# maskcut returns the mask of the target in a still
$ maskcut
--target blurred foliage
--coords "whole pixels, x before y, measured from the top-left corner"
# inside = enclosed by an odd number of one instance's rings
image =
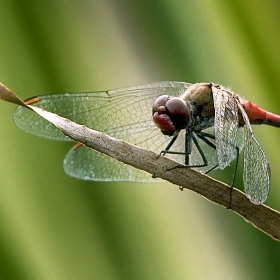
[[[159,185],[116,183],[96,183],[79,181],[66,176],[62,169],[63,157],[71,145],[46,140],[27,135],[13,126],[12,119],[13,105],[1,103],[1,178],[0,229],[1,279],[275,279],[280,274],[278,257],[280,252],[280,245],[228,210],[216,206],[190,191],[179,192],[177,188],[167,183]],[[278,81],[280,70],[279,1],[224,1],[218,0],[204,1],[106,1],[59,1],[0,1],[1,14],[0,23],[0,66],[1,81],[22,98],[51,93],[101,90],[165,80],[177,80],[189,82],[212,81],[231,87],[233,91],[271,111],[280,112]],[[280,176],[276,171],[279,164],[279,130],[269,127],[256,127],[254,130],[269,159],[272,170],[271,192],[266,204],[279,210],[278,184]],[[214,172],[215,178],[230,182],[231,170]],[[242,189],[242,165],[238,176],[237,187]]]

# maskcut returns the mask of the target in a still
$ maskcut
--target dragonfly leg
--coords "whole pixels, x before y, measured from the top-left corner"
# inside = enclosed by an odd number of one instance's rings
[[[170,149],[176,140],[178,136],[178,134],[174,136],[168,145],[165,150],[161,151],[161,154],[171,154],[184,155],[185,157],[185,167],[192,167],[190,166],[189,165],[189,156],[191,153],[191,146],[192,134],[193,134],[190,129],[188,129],[186,130],[185,139],[185,150],[184,152],[170,151]],[[175,167],[168,170],[171,170],[178,167],[177,166]],[[180,167],[182,167],[181,165]],[[179,168],[179,165],[178,166]]]
[[[235,147],[236,151],[237,155],[236,153],[236,158],[234,170],[233,178],[230,190],[230,199],[229,204],[227,208],[227,209],[231,209],[232,199],[232,193],[234,185],[237,172],[238,163],[239,159],[239,148],[236,144]]]
[[[215,150],[216,150],[216,145],[207,139],[207,137],[211,139],[215,140],[215,136],[212,134],[201,132],[198,134],[197,135],[200,139],[211,147]],[[215,165],[211,168],[204,173],[206,174],[217,168],[220,165],[218,164]]]
[[[160,152],[157,158],[157,159],[161,156],[167,154],[165,153],[170,153],[169,149],[170,149],[178,137],[179,134],[176,134],[171,140],[168,144],[165,149]],[[156,174],[154,174],[156,173],[152,174],[152,178],[156,178]]]
[[[195,136],[192,133],[192,139],[195,144],[195,146],[196,146],[203,161],[203,164],[194,166],[192,167],[203,167],[208,165],[208,162],[205,155],[198,142]]]
[[[169,143],[165,149],[161,151],[158,157],[162,156],[160,155],[165,155],[167,153],[172,153],[169,151],[172,146],[177,139],[179,134],[176,134]]]
[[[236,144],[235,146],[236,152],[236,158],[234,170],[232,184],[231,182],[230,195],[230,199],[229,204],[227,208],[229,209],[231,208],[232,200],[232,193],[234,185],[237,172],[238,163],[239,159],[239,148]],[[215,136],[211,134],[207,133],[204,133],[202,132],[196,136],[200,137],[199,138],[213,148],[216,149],[216,146],[210,141],[205,137],[207,137],[211,139],[215,139]],[[217,164],[206,172],[205,172],[206,174],[213,170],[219,166],[219,164]]]
[[[165,151],[165,153],[174,154],[185,155],[185,166],[179,165],[173,168],[168,170],[171,170],[177,168],[183,168],[196,167],[194,168],[204,167],[208,165],[208,162],[205,155],[196,138],[193,132],[192,132],[188,130],[186,131],[185,142],[185,152],[167,151]],[[191,153],[192,149],[191,144],[191,140],[193,141],[200,155],[203,162],[203,163],[195,165],[190,165],[189,162],[189,156]],[[203,136],[204,135],[198,135],[198,137],[213,148],[216,148],[214,144]]]
[[[185,141],[186,146],[185,157],[185,166],[176,166],[180,168],[193,167],[203,167],[208,165],[208,163],[204,153],[199,144],[195,136],[191,131],[190,133],[186,135]],[[196,147],[200,154],[203,161],[203,164],[199,165],[189,165],[189,156],[191,153],[191,139],[194,142]],[[216,146],[202,135],[197,135],[198,137],[206,143],[210,145],[212,148],[216,149]],[[183,191],[184,188],[180,186],[179,189],[179,190]],[[210,135],[213,137],[215,137],[213,135],[209,134]],[[172,168],[173,169],[177,167]],[[190,135],[189,137],[187,136]]]

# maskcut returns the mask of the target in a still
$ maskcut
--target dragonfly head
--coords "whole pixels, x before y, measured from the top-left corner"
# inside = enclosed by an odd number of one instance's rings
[[[191,117],[190,116],[190,108],[186,102],[180,98],[176,97],[171,97],[167,95],[162,95],[156,99],[153,105],[152,109],[153,115],[153,119],[156,125],[161,131],[163,134],[171,136],[181,129],[185,128],[189,125]]]

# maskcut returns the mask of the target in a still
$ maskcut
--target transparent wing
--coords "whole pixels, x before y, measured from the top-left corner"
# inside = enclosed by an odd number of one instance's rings
[[[67,118],[77,123],[85,125],[90,128],[110,134],[111,136],[122,135],[130,135],[142,130],[151,129],[157,129],[152,121],[152,105],[155,99],[162,94],[166,94],[174,96],[180,96],[191,84],[180,82],[162,82],[145,85],[100,92],[51,95],[39,96],[38,100],[34,105]],[[15,111],[13,117],[14,121],[17,126],[25,131],[41,137],[57,140],[69,140],[52,125],[33,112],[22,107],[18,107]]]
[[[214,123],[216,140],[218,161],[219,161],[219,168],[223,169],[231,163],[237,156],[237,151],[236,147],[238,144],[238,142],[242,143],[242,136],[238,136],[239,125],[238,106],[236,101],[234,97],[231,93],[220,87],[213,86],[212,88],[215,110],[215,119]]]
[[[156,183],[162,180],[153,178],[151,174],[145,172],[134,168],[107,156],[93,150],[85,146],[81,146],[78,148],[72,148],[67,154],[64,160],[63,166],[66,173],[71,176],[80,179],[94,181],[121,181],[144,182],[151,182]]]
[[[270,183],[270,167],[266,156],[262,148],[258,142],[254,135],[247,115],[242,105],[238,100],[237,104],[238,104],[240,111],[245,122],[244,128],[245,136],[244,162],[244,174],[243,172],[244,190],[246,195],[252,203],[259,204],[263,203],[267,198],[269,193]]]

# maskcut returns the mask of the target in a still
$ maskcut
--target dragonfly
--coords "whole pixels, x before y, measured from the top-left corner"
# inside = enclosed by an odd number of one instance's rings
[[[37,96],[26,100],[26,104],[31,104],[69,119],[75,122],[147,149],[151,150],[202,172],[207,173],[215,169],[223,169],[231,164],[234,160],[238,161],[239,154],[244,148],[244,166],[243,177],[245,194],[254,204],[261,204],[267,199],[270,186],[270,167],[266,156],[263,150],[252,131],[251,124],[263,124],[280,127],[280,116],[268,112],[247,100],[242,99],[232,91],[218,84],[210,83],[192,83],[166,81],[150,84],[97,92],[84,92]],[[79,179],[97,181],[122,181],[145,182],[158,182],[149,174],[124,164],[84,146],[76,148],[76,144],[66,155],[63,164],[66,174]],[[21,129],[37,136],[54,140],[73,141],[63,134],[52,125],[32,111],[22,107],[17,107],[13,116],[14,123]]]

